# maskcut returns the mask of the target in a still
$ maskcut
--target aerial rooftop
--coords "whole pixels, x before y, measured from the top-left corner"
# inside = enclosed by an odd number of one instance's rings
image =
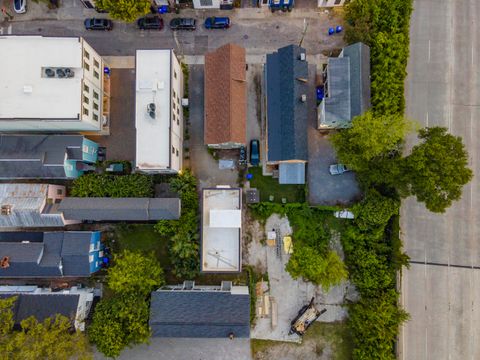
[[[72,38],[31,36],[2,36],[0,40],[0,69],[3,69],[0,85],[0,119],[36,119],[40,118],[59,119],[75,119],[79,117],[82,90],[81,86],[83,74],[82,69],[82,39],[77,37]],[[45,75],[45,68],[70,68],[75,76],[62,78],[54,77],[50,78]]]
[[[236,188],[213,188],[209,189],[203,189],[202,194],[202,243],[201,270],[204,272],[237,272],[241,271],[241,247],[240,249],[242,220],[241,211],[241,190]]]

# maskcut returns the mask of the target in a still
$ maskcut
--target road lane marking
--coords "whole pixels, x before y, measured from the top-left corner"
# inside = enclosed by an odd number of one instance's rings
[[[428,63],[430,63],[431,57],[431,42],[432,41],[428,40]]]

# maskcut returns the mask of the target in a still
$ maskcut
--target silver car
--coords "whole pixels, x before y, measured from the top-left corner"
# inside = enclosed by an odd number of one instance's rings
[[[329,170],[331,175],[337,175],[342,174],[349,171],[351,170],[345,165],[343,164],[331,164]]]

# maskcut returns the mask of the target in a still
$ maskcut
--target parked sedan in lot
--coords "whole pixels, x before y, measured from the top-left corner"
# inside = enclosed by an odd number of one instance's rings
[[[14,0],[13,2],[14,10],[16,13],[21,14],[26,12],[26,0]]]
[[[331,164],[329,170],[331,175],[337,175],[342,174],[349,171],[351,170],[345,165],[343,164]]]
[[[192,31],[196,29],[196,20],[192,18],[175,18],[170,21],[170,28],[172,31],[181,30],[188,30]]]
[[[139,29],[146,30],[162,30],[164,26],[164,24],[163,19],[162,19],[158,16],[147,16],[139,19],[138,18],[137,24]]]
[[[206,29],[228,29],[230,26],[230,19],[227,17],[210,17],[205,20],[205,21],[204,25]]]
[[[112,21],[108,19],[89,18],[84,21],[85,28],[88,30],[101,30],[108,31],[112,30],[113,26],[113,22]]]

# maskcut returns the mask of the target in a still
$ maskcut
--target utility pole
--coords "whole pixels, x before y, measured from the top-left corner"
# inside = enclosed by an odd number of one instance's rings
[[[303,43],[304,39],[305,36],[308,28],[308,24],[309,25],[305,18],[304,19],[304,25],[302,33],[302,35],[299,45],[299,47],[301,47]]]

